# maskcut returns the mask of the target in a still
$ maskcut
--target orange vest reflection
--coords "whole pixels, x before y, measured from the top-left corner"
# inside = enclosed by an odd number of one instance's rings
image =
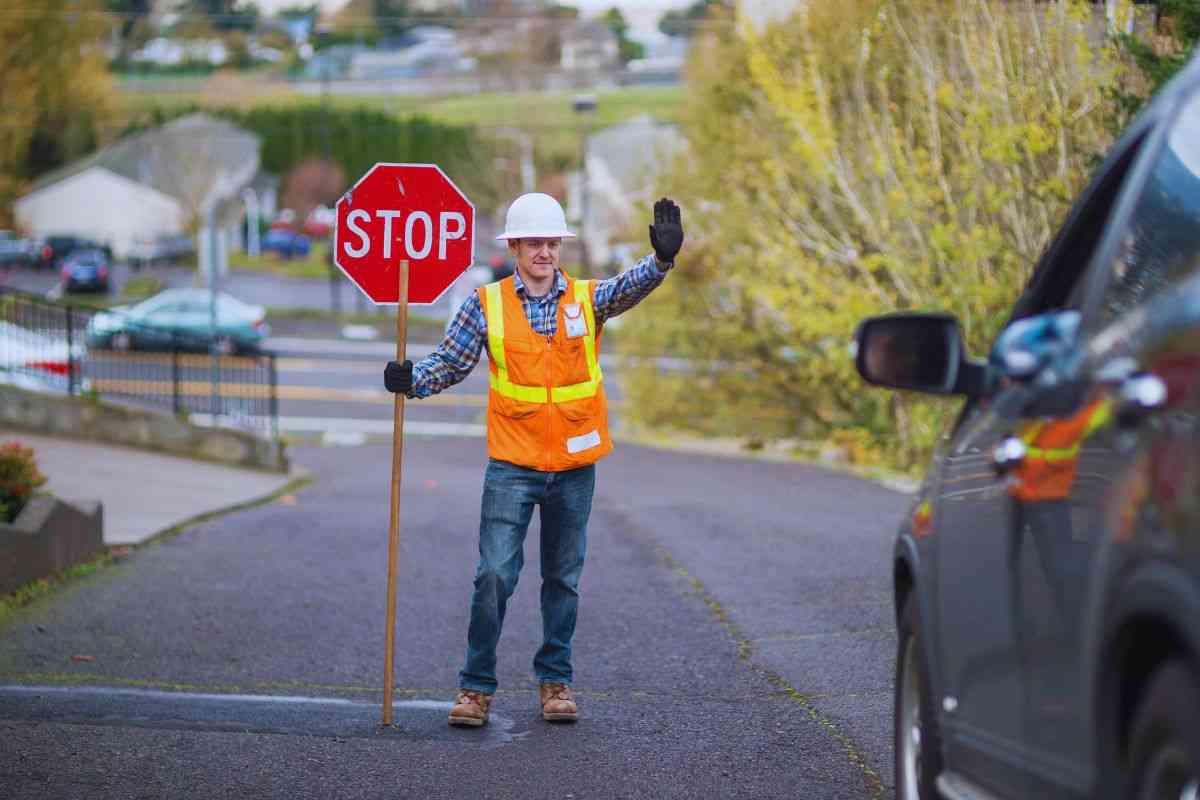
[[[1012,473],[1014,479],[1009,486],[1009,494],[1019,501],[1030,502],[1067,499],[1076,477],[1079,457],[1083,441],[1108,421],[1111,413],[1111,402],[1107,399],[1099,399],[1090,403],[1071,416],[1061,419],[1032,421],[1024,424],[1018,435],[1027,448],[1025,457]]]

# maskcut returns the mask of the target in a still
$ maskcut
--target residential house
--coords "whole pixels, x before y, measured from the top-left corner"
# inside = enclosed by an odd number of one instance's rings
[[[109,244],[117,258],[129,255],[135,241],[194,232],[211,215],[218,231],[218,264],[223,264],[225,244],[241,219],[241,191],[253,181],[260,168],[260,138],[254,134],[203,113],[195,113],[127,138],[41,178],[13,207],[20,226],[33,235],[78,234]],[[201,248],[201,266],[206,268],[211,248]]]
[[[563,29],[561,41],[561,54],[560,65],[564,70],[582,72],[603,72],[617,70],[620,66],[619,42],[615,33],[605,23],[594,20],[575,21]]]

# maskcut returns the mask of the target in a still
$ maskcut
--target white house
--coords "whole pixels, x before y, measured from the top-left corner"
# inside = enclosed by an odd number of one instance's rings
[[[619,42],[614,32],[605,23],[595,20],[586,20],[572,22],[562,33],[560,66],[565,70],[574,71],[597,71],[614,70],[620,66]]]
[[[127,138],[43,177],[13,205],[19,227],[38,237],[59,234],[82,235],[109,244],[117,257],[127,257],[135,240],[190,233],[201,223],[209,206],[214,204],[220,228],[233,228],[240,218],[240,209],[233,209],[227,198],[240,197],[241,190],[253,180],[259,168],[261,142],[257,135],[205,114],[193,114]]]

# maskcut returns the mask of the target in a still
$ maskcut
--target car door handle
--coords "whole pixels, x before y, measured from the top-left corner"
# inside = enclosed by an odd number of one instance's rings
[[[1018,437],[1014,435],[1009,435],[995,446],[992,451],[992,467],[998,476],[1004,476],[1024,461],[1027,451],[1025,443]]]
[[[1168,396],[1168,390],[1164,381],[1156,375],[1145,373],[1140,373],[1131,376],[1122,382],[1119,390],[1116,417],[1118,424],[1124,427],[1133,427],[1145,420],[1155,412],[1166,407]]]

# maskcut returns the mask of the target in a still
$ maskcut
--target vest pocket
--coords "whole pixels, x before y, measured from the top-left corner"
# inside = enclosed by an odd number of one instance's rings
[[[585,348],[582,339],[568,339],[560,349],[556,383],[561,386],[586,382],[590,379]]]
[[[495,412],[508,418],[519,419],[530,417],[535,414],[542,408],[543,404],[527,402],[504,396],[494,391],[490,393],[490,401]]]
[[[556,407],[568,421],[578,423],[593,417],[596,413],[596,399],[593,397],[583,399],[564,402],[555,404]]]
[[[545,363],[546,345],[544,340],[538,340],[521,337],[512,337],[505,340],[505,352],[510,381],[519,385],[534,386],[545,386]]]

